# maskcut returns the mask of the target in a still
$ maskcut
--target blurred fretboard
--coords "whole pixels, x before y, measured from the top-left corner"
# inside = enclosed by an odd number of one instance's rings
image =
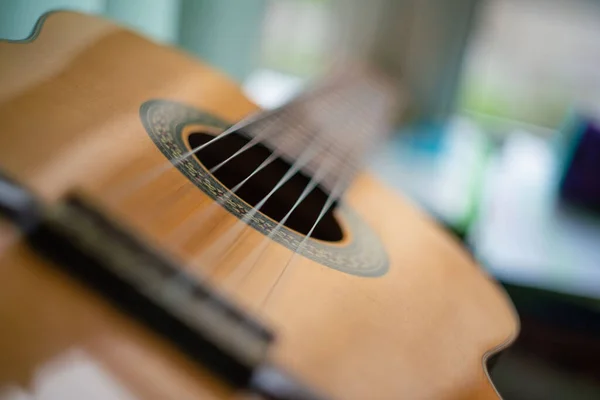
[[[311,176],[318,174],[321,187],[331,192],[343,193],[364,163],[365,158],[390,130],[389,118],[395,103],[393,87],[384,77],[366,69],[356,69],[349,71],[329,75],[288,103],[274,110],[266,111],[241,130],[249,136],[256,138],[291,163],[309,159],[301,170]]]

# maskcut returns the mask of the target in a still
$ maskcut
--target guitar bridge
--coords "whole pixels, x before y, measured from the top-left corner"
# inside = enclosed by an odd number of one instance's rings
[[[253,371],[265,360],[266,352],[274,337],[272,333],[238,309],[203,282],[192,276],[111,221],[80,197],[70,196],[62,203],[44,212],[41,222],[29,235],[29,240],[36,250],[54,261],[57,266],[99,292],[124,311],[151,327],[153,331],[165,336],[188,355],[236,386],[245,386],[250,379]]]

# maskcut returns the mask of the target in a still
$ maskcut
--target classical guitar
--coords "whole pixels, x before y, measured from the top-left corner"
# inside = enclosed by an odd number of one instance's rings
[[[167,399],[490,399],[499,397],[487,374],[487,359],[510,344],[518,332],[518,320],[505,294],[451,237],[423,214],[360,167],[386,103],[382,81],[359,72],[313,88],[281,108],[264,112],[243,96],[240,88],[214,69],[174,49],[155,44],[104,19],[67,12],[44,15],[26,40],[0,43],[0,388],[20,388],[34,397],[44,391],[44,380],[57,366],[68,367],[73,350],[93,362],[120,388],[113,397]],[[80,372],[70,380],[65,373],[52,390],[70,394],[87,385]]]

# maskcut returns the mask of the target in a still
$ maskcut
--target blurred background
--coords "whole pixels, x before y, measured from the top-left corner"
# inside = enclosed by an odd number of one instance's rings
[[[333,62],[349,56],[371,58],[399,78],[398,92],[407,99],[407,108],[398,113],[396,129],[385,149],[375,154],[369,167],[389,184],[397,188],[456,235],[489,272],[503,283],[522,317],[522,333],[516,344],[499,358],[491,374],[505,399],[600,399],[600,0],[255,0],[1,0],[0,5],[0,36],[13,39],[26,37],[38,16],[51,9],[74,9],[106,16],[160,42],[176,45],[227,72],[242,85],[248,96],[266,109],[282,104]]]

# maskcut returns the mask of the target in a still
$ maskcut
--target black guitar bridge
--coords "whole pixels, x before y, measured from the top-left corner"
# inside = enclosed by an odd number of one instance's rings
[[[202,283],[113,223],[80,198],[72,196],[61,204],[46,211],[41,222],[29,235],[29,241],[38,251],[54,261],[62,269],[98,291],[126,312],[148,325],[156,332],[167,337],[189,356],[197,360],[233,385],[244,387],[250,380],[254,369],[265,360],[267,348],[274,338],[272,334],[212,290],[206,283]]]

